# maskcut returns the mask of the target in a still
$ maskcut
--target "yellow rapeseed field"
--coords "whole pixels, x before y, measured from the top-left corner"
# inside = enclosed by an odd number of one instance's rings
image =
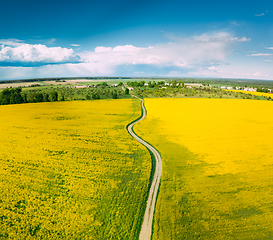
[[[273,126],[273,102],[267,101],[236,99],[225,100],[221,99],[145,99],[148,114],[147,119],[135,126],[135,132],[156,147],[162,155],[163,169],[161,185],[155,215],[153,239],[267,239],[273,239],[273,206],[272,202],[273,196],[273,150],[272,146]]]
[[[145,210],[145,197],[147,193],[151,168],[149,153],[127,133],[126,125],[140,115],[140,100],[100,100],[98,101],[79,101],[12,105],[0,106],[0,134],[1,138],[0,155],[0,239],[6,239],[131,239],[135,239],[140,229],[143,211]]]
[[[273,94],[272,93],[256,92],[249,91],[237,90],[224,90],[226,91],[230,91],[235,92],[248,94],[253,95],[260,96],[268,98],[268,97],[273,98]]]

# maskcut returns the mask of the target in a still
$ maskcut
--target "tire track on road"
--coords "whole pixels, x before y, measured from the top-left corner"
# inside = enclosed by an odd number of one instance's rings
[[[149,192],[147,203],[142,225],[139,237],[139,240],[150,240],[151,238],[153,220],[153,216],[154,214],[156,201],[159,188],[160,181],[162,170],[162,160],[160,155],[158,151],[151,145],[142,139],[134,133],[133,128],[134,125],[142,120],[146,117],[146,110],[144,104],[144,100],[137,97],[133,95],[130,96],[140,99],[142,101],[141,105],[142,111],[142,116],[137,120],[131,123],[127,126],[127,129],[131,136],[133,137],[139,142],[143,145],[154,155],[155,161],[155,168],[153,177]]]

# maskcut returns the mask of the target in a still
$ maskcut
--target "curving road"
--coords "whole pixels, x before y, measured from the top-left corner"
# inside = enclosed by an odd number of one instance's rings
[[[158,151],[152,146],[148,143],[143,140],[134,133],[133,128],[134,125],[145,118],[146,116],[146,110],[144,106],[144,100],[141,99],[133,95],[132,96],[137,98],[141,100],[142,102],[141,106],[142,108],[142,117],[138,120],[128,125],[127,129],[130,134],[131,135],[139,142],[142,144],[152,152],[155,158],[155,170],[151,186],[149,192],[146,208],[139,238],[139,240],[150,240],[151,238],[152,229],[153,217],[157,195],[159,187],[162,170],[162,160],[160,155]]]

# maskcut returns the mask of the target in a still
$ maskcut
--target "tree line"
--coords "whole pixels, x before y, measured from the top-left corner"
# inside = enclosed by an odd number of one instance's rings
[[[32,89],[29,90],[27,89],[23,91],[21,87],[15,88],[9,88],[3,89],[0,93],[0,105],[28,103],[46,102],[78,100],[89,100],[106,99],[113,98],[111,99],[125,98],[129,98],[129,89],[125,88],[123,91],[121,87],[115,87],[114,89],[104,82],[91,88],[82,88],[60,87],[52,88],[52,87]]]
[[[172,88],[179,87],[184,87],[184,82],[183,82],[180,80],[172,80],[168,82],[163,81],[151,81],[151,80],[146,83],[145,81],[129,81],[128,80],[127,85],[134,88],[138,87],[142,87],[155,88],[165,86],[167,84],[169,86],[174,87]]]
[[[262,92],[267,93],[271,92],[268,88],[260,87],[258,87],[256,91],[258,92]]]
[[[0,104],[2,105],[13,104],[28,103],[43,102],[58,101],[58,95],[57,91],[52,91],[49,95],[49,93],[36,92],[32,93],[31,92],[27,93],[26,92],[24,93],[22,92],[22,88],[18,87],[19,88],[9,88],[3,89],[0,93]]]

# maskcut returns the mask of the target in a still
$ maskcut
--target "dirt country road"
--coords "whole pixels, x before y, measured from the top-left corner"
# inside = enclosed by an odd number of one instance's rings
[[[162,160],[160,155],[158,151],[152,146],[148,143],[143,140],[134,133],[133,128],[134,125],[145,118],[146,116],[146,110],[144,106],[144,100],[143,100],[139,98],[142,102],[141,106],[142,108],[142,117],[136,121],[128,125],[127,129],[131,136],[133,136],[136,140],[142,144],[151,151],[154,156],[155,160],[155,169],[153,178],[152,183],[150,187],[148,199],[142,225],[141,230],[139,237],[139,240],[150,240],[151,238],[152,229],[153,217],[157,195],[159,187],[162,170]],[[137,98],[137,97],[132,95],[132,96]]]

